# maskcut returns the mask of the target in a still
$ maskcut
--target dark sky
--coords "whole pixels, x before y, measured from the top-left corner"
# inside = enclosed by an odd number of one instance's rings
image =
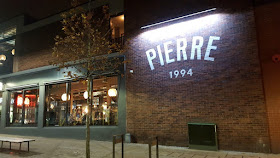
[[[19,15],[23,14],[28,15],[37,20],[42,19],[51,15],[58,13],[67,9],[70,7],[70,0],[0,0],[0,23],[7,20]],[[86,0],[82,0],[83,2]]]

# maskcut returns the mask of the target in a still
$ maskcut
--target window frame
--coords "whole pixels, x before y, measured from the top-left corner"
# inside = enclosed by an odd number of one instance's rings
[[[36,127],[38,126],[38,122],[39,118],[38,119],[39,113],[39,103],[37,99],[40,95],[39,93],[40,91],[39,86],[34,86],[36,87],[31,87],[19,89],[14,89],[8,90],[8,98],[9,102],[6,104],[7,108],[6,113],[6,126],[9,127]],[[21,121],[21,125],[18,124],[16,125],[11,124],[10,119],[10,111],[12,97],[11,99],[12,92],[13,93],[17,91],[22,91],[22,97],[25,98],[25,91],[29,91],[27,90],[37,90],[36,96],[35,113],[35,123],[33,124],[24,124],[25,116],[25,108],[26,108],[24,103],[23,103],[22,108],[22,114]],[[24,100],[22,101],[24,102]]]

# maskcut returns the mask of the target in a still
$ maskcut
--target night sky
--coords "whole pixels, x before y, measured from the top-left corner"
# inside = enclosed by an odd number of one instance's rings
[[[70,0],[0,0],[0,23],[22,14],[27,15],[36,20],[42,19],[52,15],[68,9],[69,7],[70,9]],[[83,3],[88,0],[81,0],[82,4]]]

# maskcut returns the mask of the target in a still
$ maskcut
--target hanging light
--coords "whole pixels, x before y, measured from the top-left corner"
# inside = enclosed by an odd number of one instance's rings
[[[84,99],[88,99],[88,91],[86,91],[83,93]]]
[[[1,56],[0,54],[0,61],[5,61],[6,60],[6,56],[2,54]]]
[[[30,99],[27,97],[26,96],[24,103],[25,105],[29,105],[30,103]]]
[[[117,95],[117,90],[114,88],[112,88],[108,90],[108,95],[111,97],[116,97]]]
[[[23,105],[23,98],[20,96],[18,96],[17,99],[17,106],[19,107]]]
[[[67,101],[67,94],[65,93],[63,93],[61,97],[62,101]],[[70,100],[70,95],[68,95],[68,100]]]
[[[11,54],[14,55],[15,55],[15,49],[12,49]]]

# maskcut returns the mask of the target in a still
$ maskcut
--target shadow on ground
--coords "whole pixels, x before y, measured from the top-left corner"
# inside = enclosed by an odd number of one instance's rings
[[[0,148],[0,153],[3,154],[7,154],[8,157],[8,155],[10,156],[25,157],[27,157],[37,155],[41,155],[42,153],[30,151],[28,152],[29,151],[17,150],[12,149],[12,150],[4,148],[2,148],[1,150]]]

